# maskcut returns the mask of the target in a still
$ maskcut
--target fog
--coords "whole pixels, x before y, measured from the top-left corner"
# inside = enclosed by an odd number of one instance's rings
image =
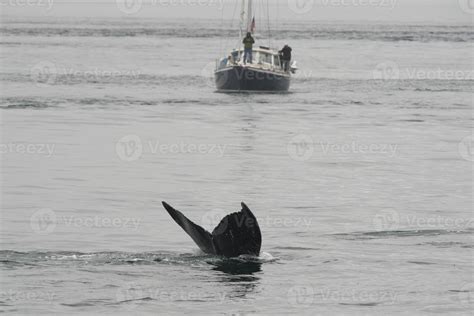
[[[269,10],[272,18],[281,20],[290,19],[325,21],[373,22],[384,23],[409,22],[432,23],[452,23],[467,24],[473,22],[474,10],[470,0],[279,0],[275,1],[260,0],[255,3],[260,7],[268,2],[271,4]],[[96,17],[165,18],[189,18],[212,19],[231,18],[236,13],[241,1],[217,0],[103,0],[99,1],[87,0],[68,1],[64,0],[0,0],[2,16],[15,17],[43,16],[58,17]]]

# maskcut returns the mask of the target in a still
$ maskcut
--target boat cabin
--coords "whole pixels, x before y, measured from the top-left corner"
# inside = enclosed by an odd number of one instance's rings
[[[280,57],[278,52],[267,47],[261,47],[253,49],[252,56],[252,63],[247,63],[247,65],[251,65],[258,68],[276,71],[283,71],[282,66],[280,61]],[[238,50],[233,50],[229,56],[220,60],[219,64],[217,68],[221,69],[237,65],[243,65],[244,50],[242,48]]]

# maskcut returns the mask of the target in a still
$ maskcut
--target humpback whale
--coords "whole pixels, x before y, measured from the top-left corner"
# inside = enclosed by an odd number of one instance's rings
[[[193,240],[204,253],[219,255],[227,257],[237,257],[240,255],[250,255],[259,256],[262,241],[260,229],[256,218],[247,206],[242,201],[241,206],[241,211],[230,214],[224,217],[214,229],[212,234],[190,220],[179,211],[175,209],[163,201],[162,203],[164,207],[170,215],[175,221]]]

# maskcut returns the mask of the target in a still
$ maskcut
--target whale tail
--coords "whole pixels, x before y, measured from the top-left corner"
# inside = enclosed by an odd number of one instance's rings
[[[242,202],[241,205],[243,210],[228,215],[222,219],[218,226],[212,232],[214,248],[215,248],[217,253],[229,257],[235,257],[244,254],[259,256],[262,238],[258,223],[255,217],[248,207]]]
[[[207,231],[187,218],[180,212],[169,205],[165,202],[161,202],[171,216],[195,242],[203,252],[211,254],[223,255],[227,257],[236,257],[243,254],[259,256],[262,239],[260,229],[256,218],[247,206],[242,202],[241,204],[242,208],[240,212],[236,212],[228,215],[223,218],[213,231],[212,234]]]
[[[162,203],[164,207],[179,226],[181,226],[183,229],[193,240],[203,252],[211,254],[216,254],[213,244],[212,239],[212,235],[202,227],[196,224],[190,220],[179,211],[175,209],[165,202],[163,201]]]

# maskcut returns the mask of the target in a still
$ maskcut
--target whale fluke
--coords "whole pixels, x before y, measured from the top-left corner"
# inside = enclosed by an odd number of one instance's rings
[[[190,236],[203,252],[207,253],[214,254],[215,252],[212,241],[212,235],[207,231],[203,228],[193,222],[186,217],[180,212],[172,207],[164,201],[162,203],[165,208],[178,225],[182,227],[185,232]]]
[[[262,238],[259,226],[256,218],[247,206],[242,202],[241,204],[242,208],[240,212],[236,212],[228,215],[223,218],[213,231],[212,234],[190,220],[179,211],[175,209],[165,202],[162,202],[164,207],[172,217],[194,241],[204,253],[222,255],[228,257],[236,257],[243,254],[259,256]]]

